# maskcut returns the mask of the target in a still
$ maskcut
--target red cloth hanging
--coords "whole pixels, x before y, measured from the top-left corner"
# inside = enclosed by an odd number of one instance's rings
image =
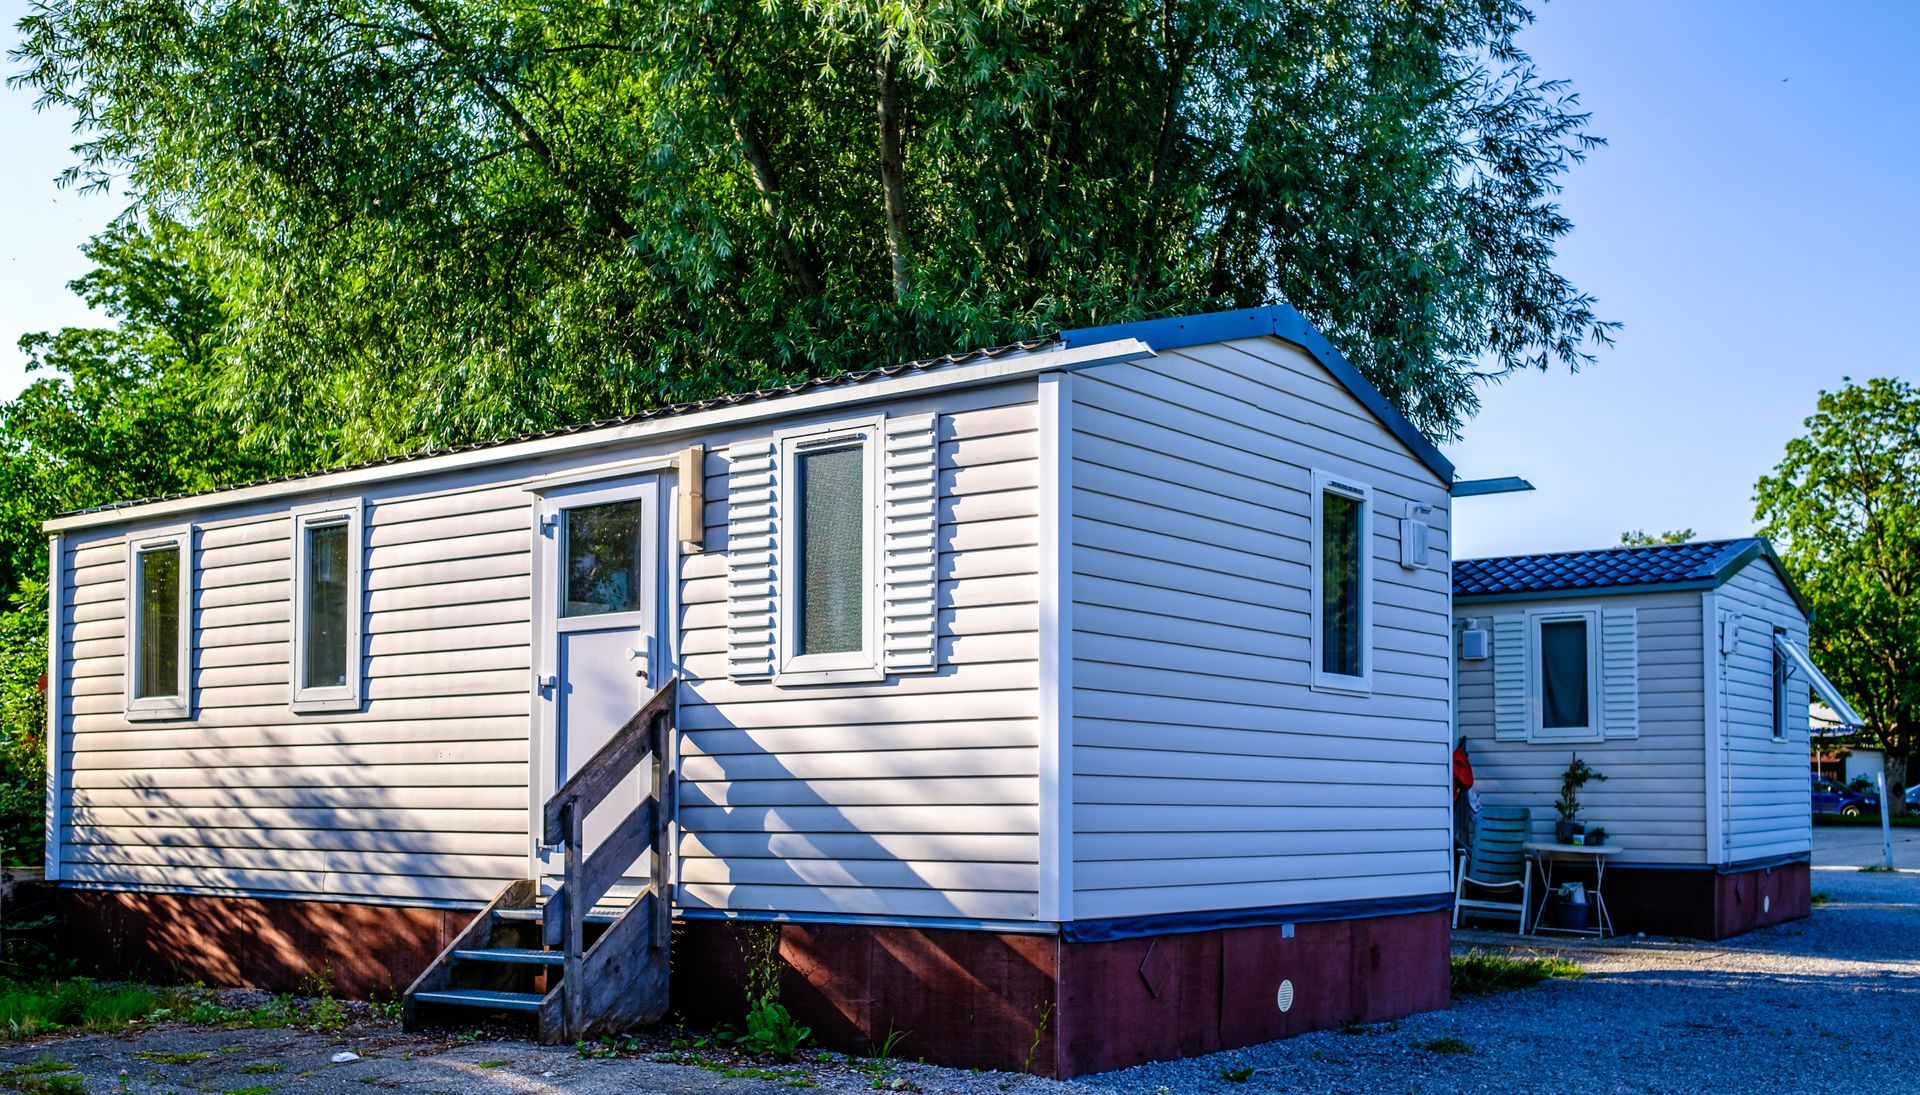
[[[1467,753],[1464,740],[1460,740],[1453,753],[1452,762],[1456,796],[1474,786],[1474,776]]]

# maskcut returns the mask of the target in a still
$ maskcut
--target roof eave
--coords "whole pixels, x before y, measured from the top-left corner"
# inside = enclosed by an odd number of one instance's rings
[[[1275,337],[1297,346],[1323,366],[1418,458],[1445,485],[1452,486],[1456,469],[1440,450],[1343,356],[1340,352],[1291,305],[1277,304],[1256,308],[1141,321],[1059,332],[1063,345],[1072,346],[1121,339],[1136,339],[1159,351],[1262,336]]]
[[[1683,581],[1645,583],[1475,594],[1454,596],[1453,605],[1460,606],[1525,601],[1586,599],[1594,597],[1669,592],[1680,592],[1715,588],[1722,583],[1714,579],[1694,579]]]

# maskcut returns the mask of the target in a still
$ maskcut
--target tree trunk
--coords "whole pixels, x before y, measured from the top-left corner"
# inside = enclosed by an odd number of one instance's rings
[[[876,64],[876,105],[879,141],[880,173],[883,187],[893,294],[896,303],[904,303],[911,291],[908,251],[908,220],[901,135],[901,109],[899,89],[893,61],[886,51],[882,52]]]
[[[1888,751],[1883,754],[1886,785],[1886,798],[1883,807],[1891,818],[1904,816],[1908,813],[1904,793],[1909,783],[1910,759],[1907,754]]]

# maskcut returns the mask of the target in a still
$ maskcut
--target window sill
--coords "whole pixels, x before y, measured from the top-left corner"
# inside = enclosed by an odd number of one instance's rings
[[[136,702],[140,705],[129,704],[122,715],[126,721],[153,721],[184,720],[190,717],[189,705],[184,701],[174,701],[162,703],[149,700]]]
[[[826,670],[797,669],[780,671],[772,679],[772,683],[777,687],[820,685],[846,683],[870,683],[884,681],[887,677],[885,671],[876,666]]]
[[[289,708],[294,714],[356,712],[362,707],[360,697],[349,695],[341,696],[317,696],[297,697],[290,702]]]
[[[1602,732],[1597,730],[1559,731],[1546,731],[1535,729],[1529,732],[1528,743],[1549,745],[1586,743],[1592,744],[1605,742],[1606,738]]]
[[[1333,675],[1323,677],[1317,676],[1309,683],[1309,690],[1316,692],[1362,698],[1370,698],[1373,694],[1370,679],[1359,677],[1345,677]]]

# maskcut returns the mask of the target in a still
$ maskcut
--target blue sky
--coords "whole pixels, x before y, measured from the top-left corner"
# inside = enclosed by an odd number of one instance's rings
[[[1529,494],[1463,500],[1454,519],[1460,556],[1606,546],[1624,529],[1692,527],[1705,537],[1751,532],[1753,483],[1775,463],[1823,388],[1837,387],[1845,376],[1897,375],[1920,382],[1920,365],[1905,321],[1920,314],[1920,212],[1920,81],[1912,80],[1912,44],[1920,41],[1920,4],[1655,3],[1642,0],[1564,0],[1546,5],[1524,40],[1546,75],[1571,79],[1609,145],[1571,175],[1562,203],[1578,228],[1563,247],[1563,269],[1625,327],[1616,346],[1580,374],[1522,375],[1486,392],[1484,411],[1448,450],[1465,477],[1523,474],[1540,488]],[[87,321],[87,310],[63,286],[87,267],[76,248],[118,210],[117,200],[58,191],[50,180],[69,160],[67,118],[33,113],[29,95],[13,89],[0,95],[0,396],[25,383],[19,333]],[[0,41],[11,47],[26,0],[0,0]]]

